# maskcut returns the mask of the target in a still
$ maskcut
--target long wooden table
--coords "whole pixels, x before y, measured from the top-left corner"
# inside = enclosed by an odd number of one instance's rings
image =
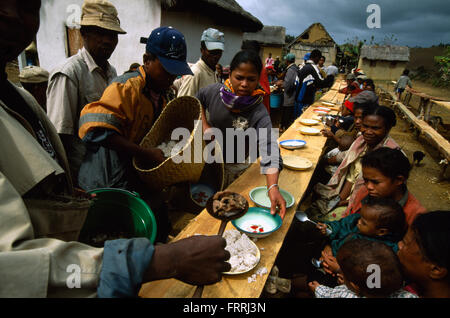
[[[222,280],[216,284],[205,286],[202,297],[207,298],[258,298],[263,291],[268,275],[258,276],[256,282],[248,283],[248,278],[260,268],[264,267],[270,272],[274,264],[275,260],[294,217],[296,207],[303,197],[313,174],[315,168],[322,154],[326,140],[322,135],[312,136],[302,135],[297,129],[303,126],[296,120],[278,140],[293,139],[304,139],[307,143],[304,148],[296,150],[288,150],[281,148],[281,155],[293,154],[308,158],[313,164],[313,168],[306,171],[296,171],[285,168],[280,172],[279,183],[281,188],[291,193],[295,199],[295,204],[287,210],[281,228],[266,238],[259,239],[256,243],[260,250],[261,256],[259,264],[250,272],[239,275],[224,275]],[[148,283],[143,285],[138,296],[148,298],[181,298],[192,297],[196,287],[174,279],[167,279]],[[227,189],[245,195],[251,206],[255,206],[248,195],[253,188],[266,185],[265,176],[260,173],[259,163],[254,163],[236,180]],[[191,220],[189,224],[180,232],[175,241],[198,234],[207,235],[215,235],[218,231],[220,222],[209,215],[205,209],[198,216]],[[334,90],[330,90],[314,105],[318,106],[323,101],[335,101],[342,102],[344,95],[338,93]],[[302,114],[301,118],[311,118],[315,115],[312,105]],[[312,127],[322,129],[324,125],[320,124]],[[234,228],[230,222],[226,229]]]

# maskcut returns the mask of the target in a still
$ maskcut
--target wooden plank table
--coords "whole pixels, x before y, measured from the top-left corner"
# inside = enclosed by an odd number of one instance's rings
[[[306,171],[296,171],[285,168],[280,172],[279,183],[281,188],[291,193],[295,199],[295,204],[287,210],[281,228],[269,236],[256,242],[261,252],[261,258],[259,264],[250,272],[239,275],[224,275],[222,280],[216,284],[205,286],[202,297],[207,298],[258,298],[263,291],[268,275],[258,276],[256,282],[248,283],[248,277],[255,273],[258,268],[266,267],[269,273],[274,264],[275,260],[294,217],[296,207],[304,195],[317,164],[321,156],[326,140],[322,135],[314,136],[306,136],[297,131],[302,125],[296,121],[285,132],[278,140],[297,138],[305,140],[307,144],[304,148],[296,150],[288,150],[281,148],[281,155],[293,154],[305,157],[313,163],[313,168]],[[192,297],[196,287],[174,279],[168,279],[148,283],[143,285],[138,296],[146,298],[181,298]],[[229,186],[228,190],[240,193],[246,197],[249,202],[250,206],[255,206],[249,198],[249,193],[253,188],[266,185],[265,175],[260,174],[259,162],[253,164],[234,182]],[[218,231],[220,222],[209,215],[205,209],[198,216],[191,220],[189,224],[181,231],[174,240],[178,240],[198,234],[207,235],[215,235]],[[344,96],[337,96],[334,91],[329,91],[314,105],[320,105],[320,101],[343,100]],[[309,107],[300,118],[310,118],[314,117],[313,107]],[[324,125],[320,124],[313,127],[322,129]],[[226,229],[234,228],[230,222]]]

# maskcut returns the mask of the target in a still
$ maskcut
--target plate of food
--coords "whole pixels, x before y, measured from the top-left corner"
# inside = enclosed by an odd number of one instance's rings
[[[309,126],[311,126],[319,124],[319,121],[314,119],[309,119],[303,118],[305,119],[300,119],[299,122],[304,125]]]
[[[321,106],[317,106],[316,109],[322,110],[328,112],[332,111],[331,110],[330,108]]]
[[[231,222],[236,229],[250,237],[257,238],[263,238],[268,236],[278,230],[281,226],[283,222],[279,214],[272,215],[268,209],[257,207],[251,207],[245,215]]]
[[[297,156],[289,155],[282,157],[283,161],[283,165],[287,168],[300,171],[309,169],[313,166],[312,162],[305,158]]]
[[[306,145],[306,141],[297,139],[292,139],[288,140],[284,140],[279,142],[280,146],[286,149],[292,150],[293,149],[298,149],[303,147]]]
[[[250,199],[258,206],[264,208],[270,209],[271,207],[271,202],[269,197],[267,193],[267,187],[265,186],[260,186],[262,187],[257,187],[251,190],[249,194]],[[279,190],[286,202],[286,209],[289,208],[294,205],[295,201],[294,197],[288,192],[280,188]]]
[[[225,249],[230,253],[230,257],[228,261],[230,263],[231,267],[230,271],[226,272],[223,272],[223,274],[232,275],[237,275],[249,272],[256,267],[260,260],[260,251],[256,244],[244,233],[241,234],[238,230],[232,229],[224,232],[223,236],[226,241],[226,245]]]
[[[222,191],[216,193],[207,200],[206,204],[206,208],[208,213],[212,216],[218,219],[228,221],[237,218],[246,213],[249,207],[248,202],[243,196],[238,193],[233,192],[229,191]]]
[[[335,103],[327,102],[322,102],[320,103],[326,106],[329,106],[334,107],[337,105]]]
[[[303,127],[297,130],[304,135],[316,135],[320,134],[320,130],[315,128],[309,127]]]

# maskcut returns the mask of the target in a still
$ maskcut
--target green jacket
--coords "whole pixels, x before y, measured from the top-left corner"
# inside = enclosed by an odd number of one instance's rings
[[[392,248],[396,254],[398,250],[398,242],[401,238],[397,236],[389,234],[384,236],[378,237],[371,237],[364,235],[360,233],[357,227],[357,223],[360,217],[361,217],[359,213],[355,213],[348,216],[340,220],[336,221],[325,222],[332,231],[332,233],[328,236],[331,240],[331,245],[333,256],[336,256],[339,249],[344,243],[350,240],[356,239],[360,238],[374,241],[378,241],[384,243]]]

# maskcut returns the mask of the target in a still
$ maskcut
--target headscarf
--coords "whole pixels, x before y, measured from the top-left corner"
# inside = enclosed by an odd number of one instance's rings
[[[236,95],[229,79],[227,79],[223,85],[220,90],[220,95],[222,100],[226,107],[230,109],[233,112],[241,112],[246,111],[262,103],[263,102],[263,98],[266,93],[259,86],[252,92],[251,96],[238,96]]]

